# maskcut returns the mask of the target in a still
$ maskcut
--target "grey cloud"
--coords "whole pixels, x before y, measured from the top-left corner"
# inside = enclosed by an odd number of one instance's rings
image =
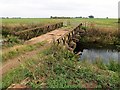
[[[30,17],[48,17],[52,15],[67,16],[87,16],[91,14],[95,15],[97,17],[104,17],[108,16],[113,17],[117,17],[117,2],[118,0],[114,1],[116,0],[85,0],[2,0],[0,4],[0,11],[2,12],[2,16],[13,16]]]

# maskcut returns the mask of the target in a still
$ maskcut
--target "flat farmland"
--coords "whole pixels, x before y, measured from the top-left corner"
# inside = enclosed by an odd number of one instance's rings
[[[61,21],[62,20],[49,19],[35,18],[27,18],[17,19],[13,19],[9,18],[11,19],[2,19],[2,37],[5,42],[7,42],[3,45],[3,49],[4,47],[7,48],[5,47],[10,47],[15,45],[18,44],[19,41],[21,44],[21,40],[18,39],[20,38],[13,35],[10,34],[13,33],[20,32],[25,30],[30,29],[38,28],[43,26],[43,27],[48,25],[55,24]]]
[[[31,28],[38,27],[48,24],[51,24],[59,22],[59,20],[49,19],[34,18],[23,18],[21,19],[2,19],[2,28],[3,32],[5,30],[12,30],[13,32],[13,30],[17,31]]]
[[[84,22],[85,23],[86,22],[93,23],[97,25],[103,27],[107,27],[105,26],[110,27],[117,27],[118,25],[118,19],[103,19],[105,18],[101,19],[102,18],[98,19],[100,18],[96,19],[92,19],[84,18],[73,19],[75,18],[71,19],[55,19],[43,18],[45,19],[41,18],[24,18],[20,19],[2,19],[2,26],[4,27],[8,27],[9,29],[13,29],[19,27],[20,27],[20,29],[36,27],[37,26],[41,26],[47,24],[48,24],[52,23],[50,24],[63,21],[66,25],[66,23],[69,24],[70,22],[70,25],[75,25],[81,22],[81,23]]]
[[[9,33],[5,35],[3,32],[3,37],[2,39],[7,41],[7,43],[3,44],[2,59],[3,57],[3,66],[0,70],[3,70],[3,79],[2,84],[4,85],[1,87],[6,89],[15,85],[15,87],[23,87],[20,85],[23,85],[28,88],[109,88],[119,88],[120,86],[119,73],[119,68],[120,66],[117,60],[118,59],[110,58],[109,62],[105,64],[106,58],[104,60],[101,56],[94,59],[96,60],[92,62],[90,61],[93,56],[97,56],[97,53],[102,51],[103,57],[107,57],[108,58],[107,54],[110,53],[112,58],[112,55],[116,56],[120,49],[120,39],[118,31],[118,20],[116,19],[99,19],[95,18],[95,19],[82,18],[60,19],[55,19],[30,18],[26,19],[3,19],[3,25],[2,23],[3,30],[12,31],[19,32],[23,32],[30,29],[34,29],[34,28],[58,23],[63,22],[63,24],[60,28],[58,24],[59,29],[53,29],[52,31],[40,34],[37,36],[29,40],[23,40],[16,36],[9,34]],[[75,30],[76,26],[81,25],[82,22],[82,26],[80,30],[84,31],[79,37],[76,35],[80,41],[76,43],[76,48],[79,52],[78,53],[72,52],[67,48],[67,46],[62,44],[60,45],[53,43],[44,42],[45,40],[52,41],[53,41],[53,37],[60,37],[70,30]],[[84,55],[85,59],[84,60],[80,57]],[[91,57],[85,58],[90,54],[91,56]],[[92,56],[92,49],[95,53],[94,52]],[[89,53],[84,53],[86,52],[91,52]],[[3,27],[8,27],[6,28]],[[36,35],[36,30],[35,33]],[[28,34],[30,33],[29,31]],[[29,42],[27,43],[24,42]]]

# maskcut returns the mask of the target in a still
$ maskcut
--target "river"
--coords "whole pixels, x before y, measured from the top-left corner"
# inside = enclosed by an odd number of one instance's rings
[[[76,53],[80,52],[79,56],[79,60],[89,60],[90,62],[94,62],[96,60],[101,60],[105,63],[110,62],[108,61],[113,60],[118,61],[120,58],[118,58],[120,54],[120,52],[115,48],[105,47],[101,48],[103,47],[97,48],[96,46],[92,45],[78,44],[77,45],[77,46],[75,50]]]

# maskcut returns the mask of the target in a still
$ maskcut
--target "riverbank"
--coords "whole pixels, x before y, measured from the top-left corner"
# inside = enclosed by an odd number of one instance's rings
[[[97,61],[93,63],[90,63],[89,60],[81,61],[77,61],[77,59],[78,57],[61,46],[55,46],[52,46],[46,50],[36,56],[24,64],[21,65],[21,67],[17,68],[9,73],[3,77],[3,88],[6,88],[12,84],[20,84],[24,79],[29,78],[29,82],[27,82],[26,86],[30,88],[109,88],[107,89],[114,88],[119,88],[120,86],[120,82],[119,70],[120,66],[118,62],[112,61],[109,62],[109,64],[105,64],[101,61]]]

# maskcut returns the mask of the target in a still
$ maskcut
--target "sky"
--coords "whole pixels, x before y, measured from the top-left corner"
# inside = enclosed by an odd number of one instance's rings
[[[92,15],[97,18],[107,18],[105,17],[113,18],[117,18],[118,16],[118,4],[119,0],[0,0],[0,17],[14,17],[35,18],[47,18],[51,16],[58,16],[73,17],[80,16],[85,17],[89,17],[87,16]]]

